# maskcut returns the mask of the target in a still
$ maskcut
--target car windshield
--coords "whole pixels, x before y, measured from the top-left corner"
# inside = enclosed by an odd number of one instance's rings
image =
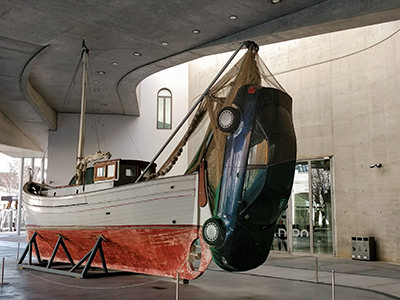
[[[261,126],[256,121],[256,126],[252,133],[251,138],[247,165],[243,191],[243,201],[248,205],[256,198],[261,191],[264,185],[265,178],[267,170],[268,158],[268,142],[266,138],[266,135]]]

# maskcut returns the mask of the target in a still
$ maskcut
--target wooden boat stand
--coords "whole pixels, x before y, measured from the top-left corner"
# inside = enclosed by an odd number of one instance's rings
[[[88,271],[98,250],[99,252],[104,272],[104,274],[108,274],[106,263],[102,246],[102,242],[107,240],[101,235],[99,236],[93,248],[85,255],[81,258],[79,262],[75,264],[65,244],[63,236],[59,235],[57,242],[53,250],[50,260],[46,261],[41,259],[38,247],[36,240],[37,232],[34,232],[25,249],[16,267],[36,270],[56,274],[74,277],[77,278],[84,278],[88,277]],[[65,270],[65,262],[62,265],[64,269],[51,268],[60,245],[61,245],[72,267],[68,270]],[[38,263],[33,265],[32,258],[33,247],[34,247]],[[80,273],[76,272],[87,259],[87,262]],[[27,254],[28,256],[28,263],[23,263]]]

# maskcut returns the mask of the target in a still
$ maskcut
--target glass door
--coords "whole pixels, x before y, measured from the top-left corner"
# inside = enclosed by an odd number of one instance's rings
[[[312,197],[312,208],[313,240],[313,247],[314,253],[323,254],[333,254],[332,231],[332,208],[330,162],[329,158],[324,160],[311,161],[311,175]]]
[[[310,212],[309,189],[309,179],[308,168],[309,170],[308,162],[301,162],[296,165],[294,182],[293,187],[291,203],[292,233],[292,250],[295,252],[310,252]]]
[[[331,176],[330,159],[323,159],[319,160],[313,160],[302,162],[297,162],[296,167],[294,181],[291,198],[287,215],[289,216],[288,228],[292,227],[292,231],[289,235],[289,251],[304,253],[333,254],[332,229],[332,207],[331,184]]]

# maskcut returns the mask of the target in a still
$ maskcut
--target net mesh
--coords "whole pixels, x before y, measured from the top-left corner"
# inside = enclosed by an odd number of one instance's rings
[[[201,127],[207,126],[203,140],[186,173],[189,174],[197,170],[201,161],[204,159],[208,162],[208,166],[214,166],[207,168],[208,176],[208,184],[215,190],[221,177],[226,135],[217,128],[216,118],[221,109],[226,106],[231,106],[237,92],[240,87],[247,84],[252,84],[275,88],[285,91],[269,70],[258,54],[258,45],[252,42],[246,44],[248,49],[239,61],[234,65],[218,80],[208,92],[200,104],[183,137],[162,166],[152,177],[156,177],[164,175],[170,171],[177,161],[189,139],[196,130]]]

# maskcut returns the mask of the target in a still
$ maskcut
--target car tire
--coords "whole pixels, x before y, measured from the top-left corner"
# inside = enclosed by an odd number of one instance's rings
[[[203,237],[206,243],[211,246],[217,246],[222,245],[225,239],[225,228],[221,220],[216,218],[210,218],[204,223],[202,231],[203,233]]]
[[[217,120],[217,124],[219,129],[224,132],[228,133],[232,133],[236,131],[239,126],[240,122],[240,111],[237,109],[233,107],[228,106],[223,108],[222,108],[218,115]]]

